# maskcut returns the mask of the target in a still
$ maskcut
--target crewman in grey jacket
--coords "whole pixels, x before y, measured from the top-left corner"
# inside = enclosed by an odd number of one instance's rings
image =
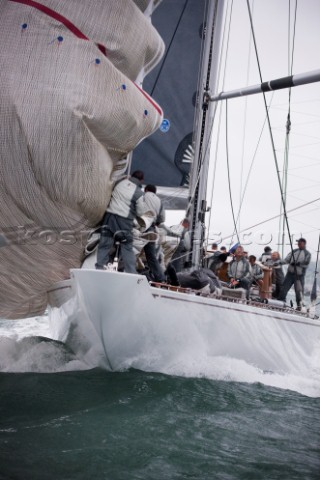
[[[155,227],[165,222],[165,211],[162,204],[161,200],[156,194],[156,186],[148,184],[145,188],[144,202],[148,211],[152,212],[153,216],[153,220],[152,224],[146,232],[155,232]],[[161,266],[157,256],[157,251],[156,247],[155,242],[149,241],[143,247],[152,278],[155,282],[165,282],[165,277],[164,272]]]
[[[124,267],[124,271],[128,273],[137,273],[136,268],[136,259],[133,250],[133,237],[132,233],[134,217],[145,214],[145,206],[141,186],[144,176],[142,171],[135,171],[130,178],[124,178],[115,183],[110,202],[108,206],[103,220],[100,241],[98,247],[96,269],[104,269],[109,261],[109,253],[117,239],[120,243],[120,249]]]
[[[306,250],[306,239],[301,238],[297,241],[298,245],[298,248],[293,250],[286,257],[283,262],[289,264],[287,272],[285,276],[283,284],[279,295],[278,300],[286,301],[286,296],[292,285],[294,285],[296,297],[297,307],[300,311],[301,307],[301,303],[304,291],[305,275],[306,271],[311,260],[311,256],[310,252]]]
[[[252,275],[251,268],[249,261],[244,257],[244,249],[240,244],[235,251],[233,260],[229,263],[227,273],[230,280],[230,288],[244,288],[246,291],[246,296],[249,300],[249,294],[252,281],[251,280]]]

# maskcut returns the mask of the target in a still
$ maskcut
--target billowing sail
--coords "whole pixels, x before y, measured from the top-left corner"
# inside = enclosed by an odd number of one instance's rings
[[[1,126],[0,135],[1,170],[0,183],[0,234],[5,240],[0,251],[0,317],[19,318],[42,313],[47,306],[47,290],[54,282],[68,278],[70,268],[79,267],[88,231],[101,220],[111,193],[110,176],[117,165],[139,142],[157,129],[162,121],[162,109],[134,82],[143,70],[146,74],[159,62],[164,50],[163,41],[145,14],[158,2],[124,0],[2,0],[0,12],[0,83]]]
[[[164,119],[160,129],[141,143],[134,151],[132,169],[144,169],[146,182],[167,187],[188,186],[190,167],[193,157],[192,141],[194,126],[194,115],[196,104],[198,100],[197,90],[203,38],[205,25],[204,16],[207,0],[164,0],[152,16],[152,22],[164,40],[166,47],[165,53],[162,60],[154,70],[144,79],[143,88],[159,102],[163,109]]]

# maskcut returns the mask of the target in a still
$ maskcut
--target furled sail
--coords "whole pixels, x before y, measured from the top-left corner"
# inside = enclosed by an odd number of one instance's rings
[[[0,317],[17,318],[43,313],[47,304],[47,290],[53,283],[68,277],[70,268],[79,267],[88,231],[101,220],[111,193],[111,175],[116,166],[139,142],[157,129],[162,121],[162,109],[134,82],[142,72],[147,73],[159,62],[164,50],[163,41],[144,13],[150,13],[155,2],[139,0],[1,0],[0,19],[1,24],[0,81],[1,128],[0,133],[1,170],[0,183],[0,234],[6,240],[0,251],[1,274],[0,279]]]
[[[141,143],[134,151],[132,169],[144,169],[146,182],[166,187],[188,187],[190,167],[193,159],[193,138],[195,110],[199,100],[197,91],[201,58],[201,52],[206,23],[204,19],[207,6],[207,0],[164,0],[154,13],[152,17],[153,24],[165,42],[166,50],[162,60],[152,72],[144,78],[143,87],[163,107],[164,119],[160,129]]]

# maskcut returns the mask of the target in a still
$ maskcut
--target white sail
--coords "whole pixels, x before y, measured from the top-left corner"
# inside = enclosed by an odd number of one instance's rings
[[[134,82],[141,72],[146,73],[158,62],[164,51],[163,42],[144,12],[160,2],[104,0],[7,0],[1,2],[0,19],[1,24],[0,83],[1,121],[0,144],[1,158],[0,213],[0,231],[10,243],[0,250],[1,271],[0,286],[0,317],[17,318],[42,313],[47,305],[47,291],[51,284],[68,277],[70,267],[79,267],[88,231],[101,220],[111,193],[111,176],[114,168],[141,140],[157,129],[162,120],[162,109]]]

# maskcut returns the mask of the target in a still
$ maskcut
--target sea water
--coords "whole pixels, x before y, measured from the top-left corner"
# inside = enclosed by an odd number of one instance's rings
[[[110,372],[90,367],[63,344],[50,339],[51,333],[47,316],[18,321],[0,320],[0,479],[30,480],[43,479],[106,479],[110,480],[153,479],[280,479],[315,480],[320,478],[320,373],[316,368],[305,376],[277,375],[261,371],[241,361],[224,357],[214,358],[199,354],[195,358],[194,351],[186,352],[180,360],[160,373],[132,369],[121,372]]]

